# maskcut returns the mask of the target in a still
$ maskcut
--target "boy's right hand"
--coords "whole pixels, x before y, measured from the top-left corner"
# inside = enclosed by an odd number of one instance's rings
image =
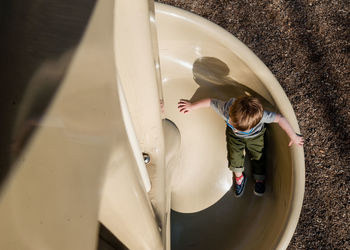
[[[178,107],[179,111],[185,113],[183,114],[190,112],[192,109],[193,111],[192,103],[186,100],[183,99],[180,99],[179,103],[178,101]]]

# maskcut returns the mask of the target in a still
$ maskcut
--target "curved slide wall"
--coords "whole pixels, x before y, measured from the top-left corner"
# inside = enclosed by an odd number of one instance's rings
[[[9,70],[2,73],[3,78],[14,85],[14,90],[1,92],[3,105],[17,101],[14,112],[6,112],[6,122],[12,121],[14,125],[1,133],[3,139],[9,132],[13,138],[4,145],[6,150],[11,153],[13,159],[6,173],[1,169],[2,178],[0,197],[0,249],[13,250],[32,249],[83,250],[96,249],[99,219],[117,235],[119,239],[131,249],[162,249],[162,240],[152,207],[139,171],[126,126],[126,117],[122,114],[127,111],[122,99],[123,94],[117,76],[114,51],[114,10],[115,2],[111,0],[104,0],[93,3],[80,2],[69,4],[60,1],[21,3],[8,3],[8,15],[0,16],[5,30],[9,30],[1,41],[7,50],[2,52],[6,56]],[[13,93],[18,93],[23,98],[13,99]],[[2,168],[5,157],[1,155]]]
[[[212,109],[200,110],[185,115],[177,111],[177,101],[182,98],[194,101],[208,97],[225,100],[243,95],[256,95],[263,101],[265,108],[279,112],[289,120],[295,131],[299,131],[296,119],[289,101],[278,82],[262,62],[242,43],[223,29],[204,19],[187,12],[161,4],[156,4],[156,14],[159,49],[165,105],[165,116],[176,124],[181,134],[181,145],[177,166],[172,169],[171,193],[172,221],[172,248],[177,249],[282,249],[287,247],[297,223],[302,204],[304,185],[304,161],[302,148],[293,147],[289,149],[287,135],[276,125],[270,125],[267,137],[267,194],[262,198],[254,196],[252,176],[243,197],[237,200],[229,190],[232,184],[232,175],[227,167],[225,135],[225,123]]]

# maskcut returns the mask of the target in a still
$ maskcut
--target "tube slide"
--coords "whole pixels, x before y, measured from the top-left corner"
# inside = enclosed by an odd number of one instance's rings
[[[296,132],[299,130],[294,112],[286,96],[278,82],[264,64],[240,41],[218,26],[202,18],[179,9],[156,3],[156,14],[158,39],[165,105],[165,116],[179,127],[181,143],[177,166],[173,170],[171,185],[171,227],[172,231],[171,235],[172,249],[282,249],[287,247],[297,224],[302,204],[304,185],[304,166],[303,149],[295,146],[289,149],[287,136],[277,124],[269,126],[267,136],[267,191],[264,197],[256,197],[253,193],[253,181],[248,160],[245,165],[248,169],[248,184],[242,198],[235,198],[230,188],[232,184],[232,173],[227,169],[225,131],[225,122],[211,109],[197,110],[188,114],[180,113],[177,109],[177,101],[182,98],[194,101],[209,97],[223,100],[244,95],[254,95],[261,99],[266,109],[279,112],[289,120]]]

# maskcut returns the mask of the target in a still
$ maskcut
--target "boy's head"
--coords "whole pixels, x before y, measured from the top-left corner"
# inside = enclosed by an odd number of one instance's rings
[[[235,129],[242,131],[245,131],[252,128],[257,125],[262,118],[263,114],[263,106],[257,98],[249,96],[244,96],[236,99],[232,106],[230,108],[229,113],[230,121]]]

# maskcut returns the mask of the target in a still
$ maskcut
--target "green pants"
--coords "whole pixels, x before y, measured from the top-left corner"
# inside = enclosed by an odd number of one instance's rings
[[[264,136],[266,128],[263,129],[256,137],[252,138],[241,138],[236,136],[232,130],[232,129],[227,126],[226,129],[227,155],[230,170],[234,172],[244,172],[244,159],[245,157],[243,152],[245,148],[251,160],[254,178],[257,180],[265,180],[264,151]]]

